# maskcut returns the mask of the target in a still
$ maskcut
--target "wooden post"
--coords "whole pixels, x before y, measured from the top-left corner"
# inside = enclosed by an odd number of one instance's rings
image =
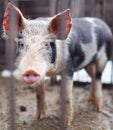
[[[54,16],[56,13],[56,1],[58,0],[50,0],[50,16]]]
[[[69,8],[70,8],[70,2],[72,1],[68,0],[58,0],[58,4],[57,2],[58,8],[58,12],[63,11]]]
[[[84,10],[84,16],[90,17],[94,17],[95,16],[96,8],[96,0],[84,0],[84,7],[85,5]]]
[[[72,17],[76,17],[74,18],[79,17],[83,17],[84,15],[84,11],[85,3],[84,2],[86,1],[82,0],[72,0],[71,3],[71,11]]]
[[[104,0],[97,0],[96,3],[96,17],[101,18],[103,18],[103,6]]]

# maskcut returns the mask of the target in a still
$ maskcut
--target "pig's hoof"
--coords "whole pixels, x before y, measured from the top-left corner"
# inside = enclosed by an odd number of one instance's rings
[[[101,111],[102,107],[102,100],[98,100],[100,101],[95,102],[95,110],[97,111]]]
[[[70,126],[73,120],[73,116],[71,116],[64,119],[64,126]]]
[[[90,97],[88,100],[89,103],[93,105],[94,105],[94,110],[99,111],[101,111],[102,107],[102,98],[96,99]]]
[[[66,122],[65,120],[65,125],[68,126],[70,126],[72,121],[73,120],[67,120]]]
[[[61,121],[61,125],[64,127],[67,127],[71,125],[72,120],[66,119]]]
[[[41,119],[45,118],[46,115],[45,112],[40,112],[36,114],[36,118],[39,119]]]

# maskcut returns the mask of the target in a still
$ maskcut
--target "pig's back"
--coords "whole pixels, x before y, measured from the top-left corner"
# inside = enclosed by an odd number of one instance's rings
[[[97,43],[98,41],[97,45],[100,44],[102,44],[104,42],[109,42],[107,41],[111,40],[112,34],[110,29],[107,24],[103,21],[97,18],[91,18],[85,17],[87,18],[76,18],[72,19],[72,30],[71,28],[70,36],[73,42],[78,42],[76,43],[80,42],[84,44],[92,43],[92,42],[94,39],[95,37],[96,41]]]
[[[110,52],[110,50],[109,50],[111,46],[110,43],[111,45],[112,34],[110,29],[107,24],[102,21],[102,20],[95,18],[77,18],[73,19],[72,20],[72,28],[70,33],[67,39],[68,42],[69,40],[69,51],[71,55],[72,59],[74,63],[73,63],[77,70],[87,65],[91,62],[97,57],[98,53],[104,45],[106,48],[107,55],[109,58]]]

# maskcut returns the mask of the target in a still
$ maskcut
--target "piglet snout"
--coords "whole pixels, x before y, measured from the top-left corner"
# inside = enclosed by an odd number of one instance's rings
[[[25,72],[22,76],[23,80],[27,83],[29,84],[33,84],[34,83],[40,79],[40,75],[35,71],[33,70],[29,70]]]

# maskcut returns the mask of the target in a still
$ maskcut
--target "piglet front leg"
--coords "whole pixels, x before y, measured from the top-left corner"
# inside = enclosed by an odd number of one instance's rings
[[[37,106],[37,110],[36,117],[39,119],[41,119],[45,117],[46,113],[46,108],[45,95],[45,89],[44,82],[42,82],[39,84],[38,85],[36,88],[36,94]]]
[[[61,102],[61,119],[64,126],[69,125],[70,125],[73,119],[74,112],[73,107],[73,83],[72,78],[64,74],[63,76],[62,74],[61,88],[60,87]]]

